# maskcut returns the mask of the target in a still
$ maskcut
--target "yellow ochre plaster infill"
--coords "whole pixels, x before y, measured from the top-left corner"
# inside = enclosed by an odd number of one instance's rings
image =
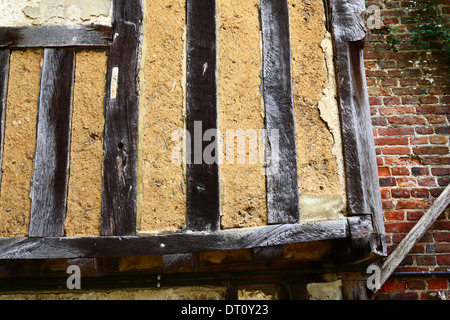
[[[102,134],[104,126],[104,105],[107,59],[106,51],[81,51],[76,54],[76,64],[72,121],[70,164],[70,172],[68,188],[67,211],[65,225],[66,236],[100,236],[100,230],[102,195],[102,178],[103,144]]]
[[[0,237],[13,237],[28,236],[31,204],[30,194],[32,177],[34,166],[34,157],[36,142],[36,126],[38,107],[38,100],[40,88],[40,80],[41,62],[43,58],[43,50],[36,51],[32,50],[20,51],[12,51],[11,57],[5,123],[4,144],[2,166],[2,175],[0,199]]]
[[[178,0],[153,0],[146,2],[146,17],[144,23],[144,44],[142,50],[140,81],[145,84],[141,88],[140,122],[139,191],[138,199],[139,217],[138,224],[140,231],[173,231],[181,228],[185,225],[186,204],[184,166],[172,160],[172,152],[181,141],[172,141],[172,133],[184,128],[184,78],[185,14],[185,2]]]
[[[222,215],[221,220],[222,228],[232,228],[262,226],[267,224],[266,195],[264,168],[264,164],[259,154],[264,152],[263,144],[259,143],[260,131],[264,126],[264,118],[261,111],[262,97],[260,90],[261,80],[261,32],[258,14],[259,4],[254,1],[246,1],[237,3],[224,0],[217,0],[218,12],[218,86],[219,128],[223,137],[222,146],[223,158],[220,166],[221,202]],[[239,163],[238,150],[238,139],[245,139],[245,158],[244,163]],[[256,138],[257,150],[251,150],[249,145],[251,140]],[[232,151],[227,148],[234,148],[234,156],[230,156]],[[235,130],[233,134],[227,130]]]
[[[313,1],[301,2],[293,0],[289,0],[291,38],[294,109],[296,132],[301,221],[312,220],[335,219],[340,216],[345,207],[345,186],[343,168],[339,117],[336,98],[336,90],[332,65],[332,57],[331,42],[325,27],[325,15],[322,1]]]

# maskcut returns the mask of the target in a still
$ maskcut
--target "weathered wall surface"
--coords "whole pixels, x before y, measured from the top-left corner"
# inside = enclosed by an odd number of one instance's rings
[[[105,51],[81,51],[76,54],[76,64],[73,105],[70,162],[70,171],[65,229],[66,236],[91,236],[100,235],[100,227],[102,196],[102,177],[103,143],[102,133],[104,126],[104,118],[103,114],[104,104],[107,58]]]
[[[14,51],[11,56],[9,81],[5,121],[5,130],[2,166],[2,176],[0,198],[0,236],[4,237],[19,236],[28,236],[31,203],[30,194],[34,163],[34,156],[36,141],[37,108],[40,88],[40,76],[41,62],[43,58],[43,50],[28,50],[24,51]]]
[[[159,0],[146,2],[145,26],[141,72],[140,140],[139,155],[140,159],[139,170],[139,193],[140,217],[138,221],[139,229],[144,231],[167,230],[176,230],[182,228],[185,222],[186,203],[184,165],[172,162],[172,151],[180,144],[182,135],[179,139],[172,140],[172,134],[178,130],[182,130],[184,126],[184,62],[185,14],[184,1],[178,0]]]
[[[221,186],[222,194],[221,201],[222,213],[221,222],[223,228],[249,227],[265,225],[267,221],[265,186],[264,164],[258,152],[264,152],[263,147],[259,142],[259,131],[264,125],[264,115],[262,107],[262,96],[260,91],[261,79],[261,34],[258,13],[258,4],[250,1],[237,4],[233,2],[222,0],[218,2],[218,36],[219,42],[218,59],[219,127],[223,136],[223,163],[220,167]],[[245,149],[239,148],[238,139],[245,141]],[[246,157],[242,162],[239,153]],[[250,144],[258,148],[251,149]]]
[[[333,64],[331,39],[325,28],[325,15],[322,1],[296,1],[290,0],[290,8],[292,62],[294,105],[297,143],[301,220],[336,219],[345,208],[345,188],[338,105],[336,101],[336,88]]]
[[[111,25],[111,0],[98,0],[94,1],[88,0],[60,0],[56,1],[50,0],[5,0],[0,2],[0,12],[2,12],[1,25],[6,26],[52,25],[65,24],[94,24]]]

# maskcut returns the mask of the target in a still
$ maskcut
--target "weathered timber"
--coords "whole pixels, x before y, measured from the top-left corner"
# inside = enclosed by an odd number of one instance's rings
[[[3,151],[4,141],[5,119],[7,98],[9,77],[10,55],[10,49],[0,49],[0,185],[2,178],[2,171],[1,169],[2,165]]]
[[[450,202],[450,185],[448,185],[427,211],[387,258],[382,265],[380,276],[380,287],[381,287],[400,264],[416,243],[432,225],[435,221],[447,207]],[[375,288],[375,292],[379,289]]]
[[[293,104],[289,17],[287,0],[278,1],[272,0],[261,0],[261,9],[263,52],[263,93],[266,115],[267,140],[266,145],[266,181],[268,220],[268,224],[287,223],[296,223],[300,220],[296,141]]]
[[[205,1],[187,0],[186,4],[187,16],[187,74],[186,85],[187,95],[186,128],[190,135],[187,148],[188,152],[186,172],[187,176],[187,227],[192,230],[213,231],[220,229],[220,210],[219,173],[218,164],[217,135],[213,135],[204,139],[204,134],[208,131],[217,130],[216,54],[216,6],[213,0]],[[209,153],[208,150],[216,150]]]
[[[99,25],[71,25],[69,26],[32,26],[10,27],[0,27],[0,48],[8,48],[12,49],[36,47],[43,47],[47,48],[56,47],[110,47],[112,40],[112,27]]]
[[[140,57],[140,40],[142,36],[143,5],[141,0],[114,0],[113,4],[114,10],[113,16],[114,38],[110,50],[107,75],[107,92],[105,102],[104,155],[103,162],[103,183],[101,235],[134,235],[136,231],[137,172],[138,128],[138,117],[139,95],[138,73]]]
[[[350,215],[362,215],[367,214],[372,216],[374,232],[377,236],[376,250],[382,255],[386,255],[385,235],[375,151],[363,59],[363,49],[366,30],[364,26],[363,15],[365,7],[363,0],[331,0],[332,22],[332,27],[335,43],[337,78],[342,129],[347,185],[348,206]]]
[[[344,238],[349,236],[348,221],[344,219],[340,220],[309,223],[273,225],[268,226],[242,229],[234,229],[211,232],[189,231],[148,236],[119,236],[79,237],[9,238],[0,238],[0,259],[35,259],[97,257],[135,256],[158,254],[180,254],[211,250],[229,250],[281,245],[281,244]]]
[[[63,236],[66,211],[67,190],[69,171],[69,165],[72,109],[75,60],[75,51],[71,49],[44,49],[44,59],[41,76],[41,88],[39,98],[36,149],[31,194],[31,212],[29,232],[29,237]]]

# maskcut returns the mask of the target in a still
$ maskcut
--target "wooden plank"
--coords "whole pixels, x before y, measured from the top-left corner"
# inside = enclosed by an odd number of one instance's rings
[[[215,17],[216,11],[215,0],[203,1],[187,0],[186,4],[187,12],[187,96],[186,129],[190,134],[190,149],[192,153],[188,155],[187,172],[187,228],[193,230],[214,231],[220,229],[219,186],[218,155],[217,150],[214,159],[206,159],[203,154],[207,147],[213,148],[217,147],[217,140],[213,138],[209,141],[203,141],[204,133],[211,129],[217,129],[217,104],[216,81],[216,21]]]
[[[11,27],[0,27],[0,48],[6,48],[15,49],[19,48],[40,47],[110,47],[112,40],[112,27],[97,25],[76,25],[72,26],[33,26]]]
[[[380,287],[381,287],[400,264],[416,243],[432,225],[445,209],[446,209],[450,202],[450,184],[449,184],[426,212],[394,250],[387,258],[382,265],[380,275]],[[376,291],[380,288],[375,288],[375,293]]]
[[[386,251],[384,226],[374,142],[371,122],[370,111],[365,74],[363,55],[364,40],[366,35],[363,18],[364,7],[364,0],[331,0],[333,33],[335,42],[336,54],[336,63],[340,109],[347,184],[349,215],[360,215],[367,214],[372,216],[374,230],[378,237],[376,250],[385,255]]]
[[[272,224],[283,223],[296,223],[300,220],[296,141],[293,105],[290,38],[288,4],[286,0],[281,1],[271,0],[261,0],[261,10],[263,45],[263,91],[266,114],[267,141],[266,146],[267,175],[266,179],[267,191],[268,223]]]
[[[39,259],[62,258],[136,256],[160,254],[177,254],[190,253],[198,251],[219,250],[230,250],[282,245],[282,244],[342,238],[349,237],[348,222],[345,218],[340,220],[311,223],[287,224],[241,229],[234,229],[211,232],[187,231],[168,234],[163,234],[148,236],[118,236],[59,238],[54,237],[36,238],[0,238],[0,259]]]
[[[5,120],[6,108],[8,88],[9,77],[10,55],[10,49],[0,49],[0,186],[2,179],[2,164],[3,152],[4,140]]]
[[[107,75],[107,90],[105,108],[103,179],[102,212],[101,235],[134,235],[136,231],[137,172],[138,128],[139,99],[138,92],[139,88],[138,75],[140,56],[140,41],[142,34],[143,7],[142,0],[114,0],[113,5],[114,9],[113,18],[114,32],[115,36],[111,47]]]
[[[36,151],[31,194],[32,203],[29,233],[30,237],[52,236],[56,237],[64,235],[64,224],[66,213],[67,187],[69,171],[71,124],[75,59],[75,51],[71,49],[44,49],[44,59],[41,77],[41,89],[39,99]]]

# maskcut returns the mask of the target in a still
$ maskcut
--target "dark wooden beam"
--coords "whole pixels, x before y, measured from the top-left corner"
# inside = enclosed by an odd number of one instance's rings
[[[266,125],[267,133],[266,154],[267,168],[266,172],[268,221],[270,224],[285,223],[296,223],[300,220],[296,141],[292,89],[292,79],[289,16],[287,0],[261,0],[261,11],[263,46],[263,91],[266,114]]]
[[[6,48],[15,49],[19,48],[40,47],[110,47],[112,40],[112,27],[97,25],[74,25],[72,26],[34,26],[12,27],[0,27],[0,48]]]
[[[64,224],[66,213],[67,188],[69,172],[71,125],[75,60],[75,51],[71,49],[44,49],[44,59],[41,76],[41,88],[39,98],[36,151],[31,194],[32,203],[29,233],[29,237],[64,236]]]
[[[186,4],[187,12],[187,97],[186,124],[186,129],[190,134],[189,149],[187,168],[187,227],[192,230],[214,231],[220,229],[219,186],[218,154],[217,145],[217,135],[209,141],[203,141],[204,133],[211,129],[217,129],[216,56],[216,8],[214,0],[199,1],[195,0],[187,0]],[[216,150],[210,159],[203,158],[203,153],[208,147]]]
[[[334,38],[338,88],[341,120],[347,184],[348,207],[350,215],[371,215],[373,222],[374,231],[378,238],[376,250],[385,255],[386,251],[384,226],[374,142],[371,122],[370,111],[365,74],[363,55],[364,40],[366,35],[363,17],[365,5],[363,0],[331,0],[332,24],[332,30]]]
[[[141,0],[113,0],[114,11],[113,15],[114,39],[110,49],[107,76],[107,90],[105,108],[104,150],[103,171],[103,185],[101,235],[134,235],[136,231],[137,172],[138,128],[139,97],[138,92],[139,88],[138,75],[140,56],[140,42],[142,34],[143,5]]]
[[[342,238],[349,237],[348,220],[325,221],[313,223],[287,224],[241,229],[235,229],[210,232],[188,231],[148,236],[113,236],[91,237],[76,237],[72,238],[64,237],[28,238],[0,238],[0,259],[40,259],[63,258],[134,256],[160,254],[164,255],[171,254],[185,254],[199,251],[218,250],[230,250],[271,246],[276,246],[289,243],[294,243]]]
[[[10,49],[0,49],[0,183],[1,185],[2,173],[2,165],[3,151],[4,141],[5,119],[6,110],[8,87],[9,78],[10,58]]]

